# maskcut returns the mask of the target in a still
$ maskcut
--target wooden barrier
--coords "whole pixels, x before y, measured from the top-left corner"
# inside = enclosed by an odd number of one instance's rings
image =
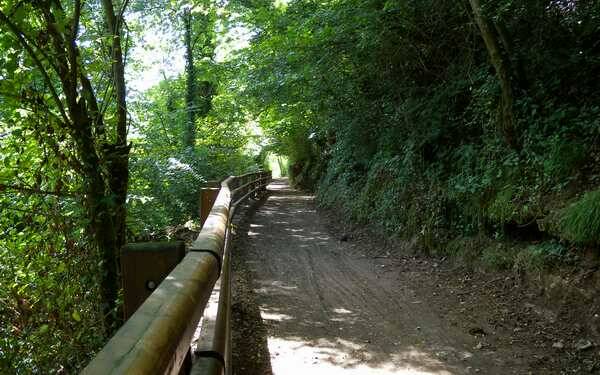
[[[199,208],[199,214],[201,225],[203,225],[208,217],[213,206],[221,186],[221,181],[207,181],[201,189],[200,193]]]
[[[128,244],[123,248],[121,256],[121,264],[123,284],[123,307],[125,319],[129,319],[142,303],[143,303],[185,256],[185,245],[183,241],[176,241],[174,242],[149,242]]]
[[[231,217],[230,207],[234,206],[266,186],[270,179],[270,172],[258,172],[236,177],[231,177],[222,182],[220,191],[205,223],[197,239],[193,242],[186,256],[119,330],[82,372],[86,374],[178,374],[189,351],[193,334],[203,313],[216,281],[222,270],[228,274],[221,281],[222,288],[227,288],[221,303],[229,304],[229,261],[223,258]],[[230,368],[228,351],[230,347],[229,338],[229,305],[222,308],[224,315],[217,316],[217,320],[225,320],[215,325],[213,336],[219,337],[211,350],[214,355],[212,360],[205,363],[209,368]],[[215,360],[221,364],[215,364]]]

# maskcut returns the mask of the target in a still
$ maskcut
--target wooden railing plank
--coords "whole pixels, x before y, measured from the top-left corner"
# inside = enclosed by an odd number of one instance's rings
[[[97,356],[84,370],[83,374],[144,374],[167,373],[179,368],[187,352],[192,334],[200,318],[217,277],[217,261],[212,255],[205,253],[188,253],[184,259],[162,283],[159,287],[124,325]],[[179,347],[181,342],[187,342],[184,347]],[[189,335],[189,341],[185,338]]]
[[[224,181],[212,209],[198,237],[191,245],[188,253],[115,335],[84,370],[82,374],[178,374],[189,350],[193,336],[217,280],[221,272],[223,254],[231,216],[230,209],[233,197],[231,188],[244,184],[251,192],[245,193],[245,198],[267,181],[270,175],[262,172],[244,175],[239,178],[231,177]],[[229,338],[228,326],[229,304],[229,275],[225,276],[222,286],[226,289],[220,302],[219,317],[214,328],[219,334],[213,333],[215,348],[228,362],[227,350],[230,344],[221,340]],[[214,360],[204,360],[212,369]],[[256,185],[246,183],[251,179],[256,180]],[[228,274],[229,267],[226,261],[225,268]]]

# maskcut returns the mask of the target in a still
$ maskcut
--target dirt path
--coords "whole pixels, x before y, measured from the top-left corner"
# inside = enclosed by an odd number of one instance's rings
[[[277,180],[270,186],[271,194],[248,222],[240,225],[236,249],[234,300],[234,366],[236,374],[348,374],[375,375],[398,374],[539,374],[558,373],[559,363],[546,355],[558,351],[551,344],[560,337],[546,337],[540,346],[528,335],[520,338],[519,324],[512,321],[510,308],[497,311],[498,290],[488,299],[469,300],[470,294],[461,288],[466,280],[458,280],[456,286],[449,285],[456,275],[446,275],[442,266],[426,260],[407,257],[394,257],[338,234],[332,234],[325,221],[315,210],[312,196],[289,188],[284,180]],[[535,321],[525,325],[525,333],[536,329],[537,320],[545,327],[556,321],[556,316],[537,311],[535,305],[530,304],[531,316]],[[495,282],[493,290],[512,289],[513,281],[508,277]],[[490,282],[484,280],[476,287],[485,290]],[[479,281],[469,279],[470,288]],[[472,306],[483,303],[489,306]]]

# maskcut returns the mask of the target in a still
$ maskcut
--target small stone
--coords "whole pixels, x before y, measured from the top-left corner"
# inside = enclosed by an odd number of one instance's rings
[[[447,360],[448,356],[448,353],[443,351],[442,352],[438,352],[437,351],[436,356],[439,358],[443,360]]]
[[[564,347],[564,343],[562,341],[558,341],[558,342],[553,343],[552,347],[558,349],[563,349]]]
[[[482,342],[479,342],[474,348],[475,350],[479,350],[483,349],[484,346]]]
[[[471,335],[475,336],[480,335],[486,335],[486,333],[484,329],[480,327],[473,327],[468,331]]]

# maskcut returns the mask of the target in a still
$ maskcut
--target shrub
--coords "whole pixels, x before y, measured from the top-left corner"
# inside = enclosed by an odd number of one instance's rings
[[[577,243],[588,244],[596,244],[600,243],[600,189],[584,194],[582,198],[564,210],[560,222],[560,229],[561,233],[564,238]]]
[[[517,254],[514,261],[513,270],[517,272],[528,272],[535,271],[540,272],[552,266],[557,264],[570,262],[576,259],[573,255],[569,254],[568,249],[563,245],[556,241],[551,241],[529,246]]]

